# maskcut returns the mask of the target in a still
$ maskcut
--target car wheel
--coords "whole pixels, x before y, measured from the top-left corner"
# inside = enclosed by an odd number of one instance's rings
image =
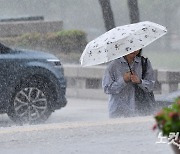
[[[50,107],[51,103],[51,97],[50,90],[48,87],[48,85],[41,80],[31,80],[21,85],[15,93],[9,108],[8,111],[8,116],[15,122],[20,124],[27,123],[32,124],[45,121],[50,116],[52,112]]]

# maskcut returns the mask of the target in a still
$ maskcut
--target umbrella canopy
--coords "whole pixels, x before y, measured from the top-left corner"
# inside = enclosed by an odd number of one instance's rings
[[[80,60],[82,66],[88,66],[100,64],[113,60],[126,55],[144,47],[148,45],[159,38],[167,33],[167,32],[166,28],[158,24],[152,22],[146,21],[145,22],[141,22],[134,24],[132,24],[121,26],[114,28],[93,40],[87,44],[85,49],[82,54]]]

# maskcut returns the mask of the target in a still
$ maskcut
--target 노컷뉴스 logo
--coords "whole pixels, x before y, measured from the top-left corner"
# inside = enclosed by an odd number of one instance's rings
[[[159,144],[160,143],[164,143],[176,145],[179,149],[180,151],[180,137],[179,139],[180,135],[179,137],[179,132],[174,133],[176,132],[170,132],[168,137],[162,135],[162,133],[161,131],[158,135],[158,139],[160,139],[155,143]]]

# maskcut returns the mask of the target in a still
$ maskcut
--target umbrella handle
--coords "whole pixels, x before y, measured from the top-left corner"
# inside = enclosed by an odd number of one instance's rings
[[[128,64],[128,65],[131,75],[133,75],[133,73],[129,63],[128,62],[128,61],[124,55],[124,58]]]
[[[128,65],[131,75],[133,75],[132,69],[131,68],[128,62],[127,61]]]

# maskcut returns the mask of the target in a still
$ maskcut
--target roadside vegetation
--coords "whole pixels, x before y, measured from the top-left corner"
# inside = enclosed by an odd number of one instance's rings
[[[62,31],[43,34],[37,33],[27,33],[23,35],[15,37],[12,37],[0,38],[0,42],[3,43],[8,46],[18,48],[22,48],[26,49],[43,51],[52,53],[53,54],[60,58],[63,64],[69,63],[74,64],[79,64],[79,59],[87,43],[87,38],[86,33],[80,30],[62,30]],[[147,50],[145,47],[143,54],[151,60],[154,69],[177,70],[175,71],[180,70],[180,62],[179,58],[180,54],[179,51],[173,51],[175,50],[169,51],[162,50],[164,51]]]
[[[52,53],[62,60],[62,62],[67,63],[78,63],[79,61],[80,56],[82,53],[87,43],[86,33],[84,31],[78,30],[61,30],[63,31],[54,32],[50,32],[45,34],[35,33],[26,33],[22,35],[14,37],[13,36],[4,38],[0,38],[0,42],[4,44],[13,48],[22,48],[26,49],[43,51]]]

